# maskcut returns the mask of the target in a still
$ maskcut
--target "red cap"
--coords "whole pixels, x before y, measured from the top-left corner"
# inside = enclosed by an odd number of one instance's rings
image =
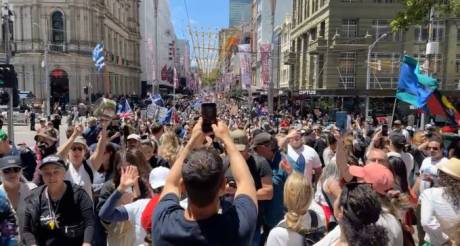
[[[351,174],[356,177],[361,178],[367,183],[370,183],[375,191],[381,194],[384,194],[393,187],[394,179],[392,172],[386,167],[380,164],[369,164],[363,167],[357,166],[350,166],[349,170]]]

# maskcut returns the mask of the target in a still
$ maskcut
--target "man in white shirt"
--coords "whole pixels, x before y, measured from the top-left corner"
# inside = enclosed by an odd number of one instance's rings
[[[66,173],[65,179],[75,184],[82,186],[91,198],[93,197],[92,184],[93,180],[92,179],[95,172],[99,169],[102,164],[105,147],[107,143],[107,124],[104,120],[104,123],[101,122],[102,128],[95,152],[91,156],[88,161],[85,158],[87,150],[88,152],[88,147],[85,140],[81,135],[83,128],[80,124],[76,125],[72,134],[65,144],[62,145],[58,150],[58,155],[64,158],[67,158],[67,163],[69,167]]]
[[[294,168],[297,171],[302,172],[313,184],[313,172],[315,176],[315,180],[321,175],[322,167],[320,159],[318,153],[312,148],[308,146],[303,144],[302,138],[300,134],[295,134],[294,137],[289,139],[289,143],[287,149],[287,155],[289,161],[295,163]],[[297,130],[291,130],[291,132]]]
[[[442,144],[442,140],[438,137],[433,137],[428,141],[427,149],[429,156],[423,160],[420,168],[419,189],[419,193],[422,193],[426,189],[433,187],[438,187],[438,172],[437,165],[448,160],[443,155]]]
[[[410,153],[404,152],[404,148],[406,144],[406,139],[404,135],[399,133],[394,133],[389,136],[390,142],[390,152],[387,153],[388,158],[389,157],[393,156],[398,157],[402,159],[406,167],[406,172],[408,181],[409,181],[412,171],[414,167],[414,159],[412,155]]]

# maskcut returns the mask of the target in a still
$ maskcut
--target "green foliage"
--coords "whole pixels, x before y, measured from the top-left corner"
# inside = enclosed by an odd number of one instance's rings
[[[396,17],[392,20],[391,25],[392,29],[394,32],[406,29],[410,26],[416,24],[421,24],[426,23],[429,19],[430,12],[432,7],[434,7],[435,11],[440,14],[440,17],[446,17],[454,15],[460,13],[460,0],[400,0],[404,8],[402,11],[398,13]]]

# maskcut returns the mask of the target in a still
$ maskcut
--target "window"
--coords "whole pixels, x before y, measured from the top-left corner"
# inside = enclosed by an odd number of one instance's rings
[[[460,41],[460,28],[458,28],[457,31],[457,41]],[[457,42],[457,44],[460,44],[460,42]]]
[[[378,19],[372,21],[372,26],[373,32],[372,34],[374,37],[375,40],[385,33],[389,34],[391,33],[391,29],[388,20],[378,20]],[[389,37],[388,37],[384,39],[387,39],[388,41]]]
[[[56,11],[52,13],[51,18],[51,28],[52,32],[51,41],[54,44],[61,45],[59,46],[53,46],[53,50],[54,49],[62,50],[63,49],[62,45],[63,45],[65,41],[64,24],[64,17],[63,13],[59,11]]]
[[[320,27],[319,36],[324,38],[325,36],[325,23],[324,21],[320,23]]]
[[[434,21],[433,26],[433,40],[436,41],[443,41],[444,39],[445,26],[444,21]]]
[[[358,35],[358,20],[356,19],[344,19],[342,20],[341,35],[343,37],[350,38],[359,36]]]
[[[415,35],[414,37],[415,41],[420,42],[425,42],[427,41],[429,36],[429,32],[428,25],[424,25],[426,26],[417,26],[415,29]]]
[[[339,79],[338,83],[338,87],[341,88],[354,88],[355,86],[355,69],[356,53],[352,52],[343,52],[345,53],[341,53],[338,62]]]
[[[384,53],[376,52],[371,54],[370,66],[371,70],[370,84],[370,88],[375,89],[389,89],[396,88],[399,78],[399,73],[400,55],[396,53]]]

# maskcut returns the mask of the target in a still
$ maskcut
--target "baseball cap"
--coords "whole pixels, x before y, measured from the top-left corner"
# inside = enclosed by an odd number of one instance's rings
[[[269,133],[263,132],[256,135],[253,140],[252,147],[253,148],[257,146],[268,142],[271,141],[272,137]]]
[[[8,139],[8,135],[6,133],[3,129],[0,129],[0,141],[4,141],[4,140]]]
[[[86,139],[85,138],[81,136],[77,136],[73,143],[74,144],[79,144],[84,145],[87,149],[88,147],[86,141]]]
[[[380,194],[384,194],[393,187],[394,179],[392,172],[386,167],[380,164],[369,164],[362,167],[358,166],[350,166],[349,168],[350,174],[356,177],[361,178],[367,183],[372,184],[373,189]]]
[[[231,136],[236,147],[238,151],[244,151],[248,145],[249,141],[248,138],[243,130],[238,129],[231,132],[230,135]]]
[[[56,155],[52,155],[45,157],[42,161],[42,162],[39,168],[40,169],[42,169],[44,166],[53,164],[54,165],[67,169],[67,166],[64,161],[60,156]]]
[[[11,156],[7,156],[0,158],[0,170],[2,170],[13,167],[17,167],[22,168],[21,164],[22,164],[21,160],[19,156],[13,156],[9,155]]]
[[[139,141],[141,141],[141,137],[139,135],[135,134],[130,134],[127,138],[127,140],[133,139]]]
[[[452,158],[447,161],[439,164],[437,166],[438,170],[439,170],[450,176],[455,179],[460,180],[460,159],[454,158]]]
[[[400,125],[403,123],[399,120],[396,120],[392,123],[395,125]]]
[[[392,144],[397,147],[400,148],[404,147],[406,143],[406,139],[405,136],[399,133],[393,133],[395,134],[391,134],[390,137],[389,137]]]
[[[149,175],[149,183],[152,189],[156,189],[161,187],[165,185],[166,179],[169,174],[170,170],[170,169],[161,166],[153,169],[152,170]]]

